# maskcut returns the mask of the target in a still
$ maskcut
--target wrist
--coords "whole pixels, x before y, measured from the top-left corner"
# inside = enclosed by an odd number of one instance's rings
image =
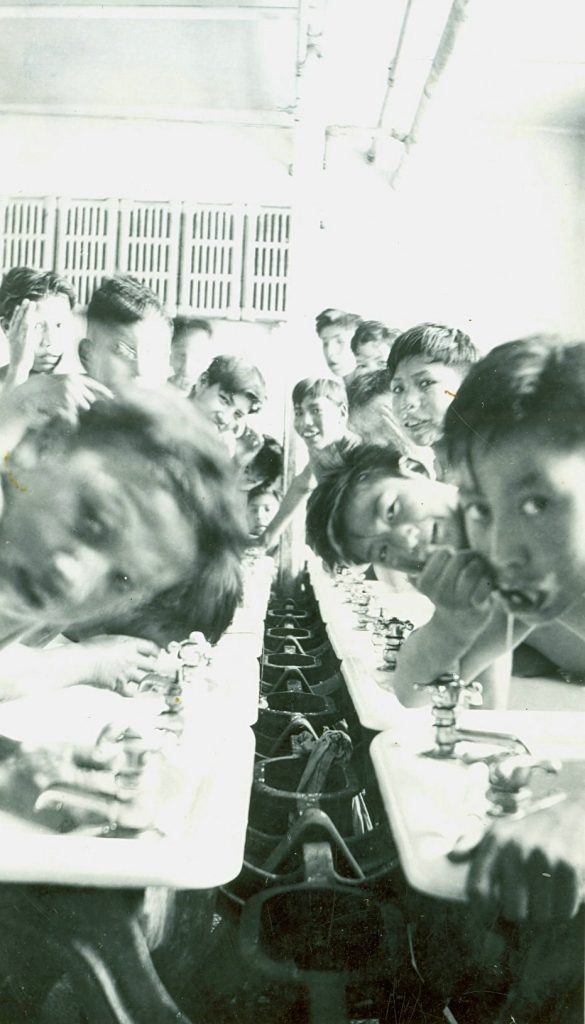
[[[435,627],[444,631],[445,636],[450,637],[461,646],[466,648],[483,630],[489,616],[489,612],[472,608],[465,611],[436,607],[433,619]]]

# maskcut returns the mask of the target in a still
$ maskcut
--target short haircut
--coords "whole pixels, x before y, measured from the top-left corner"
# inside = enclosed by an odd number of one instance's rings
[[[262,446],[246,468],[260,478],[262,483],[256,486],[270,486],[283,475],[284,458],[283,447],[275,438],[264,434]]]
[[[328,308],[319,313],[316,317],[315,324],[317,334],[320,335],[323,329],[332,326],[338,326],[342,328],[354,327],[354,331],[362,321],[359,315],[346,312],[336,309]]]
[[[199,378],[207,386],[218,385],[230,394],[244,394],[251,403],[251,412],[257,412],[264,403],[266,396],[266,386],[264,378],[258,368],[239,357],[227,355],[219,355],[214,358],[209,366]]]
[[[306,533],[307,543],[327,565],[352,562],[344,521],[345,508],[357,489],[369,480],[385,476],[398,478],[403,475],[401,467],[402,453],[396,448],[362,444],[346,450],[342,465],[323,477],[309,498],[306,519]]]
[[[292,394],[292,402],[294,407],[300,406],[307,398],[314,399],[321,397],[325,397],[337,405],[347,405],[347,394],[345,386],[341,381],[328,377],[316,378],[312,377],[301,380],[294,386]]]
[[[282,502],[283,495],[281,490],[273,483],[261,483],[249,491],[247,497],[248,505],[254,498],[261,498],[265,496],[269,496],[274,497],[277,501]]]
[[[171,321],[162,302],[152,290],[130,275],[123,274],[104,279],[101,285],[94,292],[90,300],[87,311],[88,321],[95,321],[111,325],[125,325],[137,323],[154,314],[159,316],[171,326]]]
[[[350,413],[362,408],[378,396],[385,394],[391,394],[391,376],[385,368],[357,373],[351,377],[347,384],[347,396]]]
[[[96,401],[89,410],[80,412],[78,425],[75,429],[56,420],[35,437],[41,455],[61,444],[64,455],[79,448],[112,450],[113,454],[124,445],[149,462],[151,483],[172,495],[192,528],[196,565],[190,568],[190,552],[185,552],[185,579],[155,596],[118,621],[105,626],[109,632],[127,632],[140,636],[154,623],[159,631],[167,632],[170,638],[183,639],[193,630],[200,630],[214,643],[229,626],[242,594],[240,562],[246,539],[239,493],[235,490],[233,469],[210,427],[190,404],[165,393],[134,389],[121,398]]]
[[[455,463],[469,459],[472,442],[479,439],[483,444],[494,444],[521,430],[533,431],[544,428],[550,435],[552,445],[570,449],[585,442],[585,341],[567,343],[551,336],[534,336],[500,345],[495,348],[471,369],[446,414],[445,439],[449,461]]]
[[[62,295],[66,297],[72,310],[76,300],[74,288],[62,277],[54,271],[39,271],[26,267],[15,267],[6,273],[0,285],[0,318],[10,321],[17,306],[21,304],[24,299],[39,300],[51,295]]]
[[[351,340],[351,346],[352,352],[356,355],[362,346],[371,342],[380,341],[393,342],[401,333],[399,329],[393,328],[389,328],[381,322],[375,321],[362,321],[357,328]]]
[[[389,354],[387,366],[391,377],[395,375],[401,362],[420,356],[433,363],[439,363],[461,369],[463,376],[472,364],[478,360],[479,354],[468,335],[458,329],[431,323],[423,323],[407,329],[394,341]]]
[[[207,319],[178,316],[173,319],[173,335],[172,340],[173,344],[180,341],[194,331],[203,331],[211,338],[213,333],[212,326]]]

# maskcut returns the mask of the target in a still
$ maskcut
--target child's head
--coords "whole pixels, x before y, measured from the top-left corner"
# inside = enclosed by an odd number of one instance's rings
[[[73,322],[72,311],[75,304],[75,293],[70,284],[53,271],[39,271],[26,267],[16,267],[7,272],[0,285],[0,326],[7,332],[15,311],[26,298],[34,303],[34,328],[37,340],[32,373],[49,373],[54,372],[66,351],[73,346]]]
[[[274,438],[268,435],[263,435],[263,441],[262,446],[252,459],[243,469],[242,478],[243,489],[248,490],[262,486],[271,486],[283,476],[283,446]]]
[[[351,342],[357,328],[361,322],[361,318],[357,315],[333,309],[326,309],[316,316],[316,331],[322,342],[324,358],[331,372],[334,376],[342,378],[348,376],[355,368],[355,359],[351,346]]]
[[[292,393],[292,399],[294,410],[294,429],[305,443],[310,453],[316,452],[341,439],[347,431],[347,397],[344,385],[339,381],[328,378],[305,378],[296,384]]]
[[[172,370],[171,383],[185,394],[189,394],[199,377],[204,367],[208,365],[210,354],[209,349],[212,336],[212,330],[209,320],[183,317],[177,317],[174,321],[170,360]]]
[[[429,479],[422,465],[391,447],[360,445],[346,453],[345,464],[322,480],[309,498],[306,523],[308,544],[330,565],[339,562],[362,564],[368,563],[381,564],[400,571],[413,572],[419,571],[426,559],[430,545],[449,543],[459,547],[462,543],[455,488]]]
[[[396,421],[392,406],[392,381],[386,369],[378,369],[355,374],[347,384],[347,392],[349,411],[349,426],[364,442],[379,445],[391,444],[405,453],[413,447],[403,434]]]
[[[537,337],[500,345],[471,369],[446,417],[445,438],[449,459],[457,471],[469,543],[491,563],[502,599],[509,610],[532,622],[553,619],[585,592],[585,356],[585,342],[564,344],[552,339]]]
[[[259,411],[266,398],[266,387],[264,379],[257,367],[236,356],[220,355],[214,358],[205,372],[200,376],[191,393],[190,399],[204,417],[214,425],[219,432],[236,432],[243,427],[248,416]]]
[[[80,343],[80,358],[89,375],[116,393],[136,378],[151,387],[159,387],[168,380],[170,369],[171,323],[159,298],[146,286],[128,274],[105,279],[93,294],[87,309],[87,337]]]
[[[10,459],[3,481],[3,507],[0,523],[0,615],[5,636],[7,623],[31,625],[93,622],[130,612],[156,600],[161,616],[171,607],[196,622],[198,607],[221,607],[225,629],[240,591],[239,559],[244,535],[231,471],[208,428],[188,403],[177,403],[172,396],[139,390],[122,399],[99,401],[80,415],[76,430],[59,423],[26,437]]]
[[[363,321],[358,327],[351,340],[351,348],[356,360],[356,369],[361,370],[387,369],[387,362],[392,342],[402,333],[396,329],[390,329],[380,322],[374,321]]]
[[[247,515],[248,531],[251,536],[259,536],[268,526],[278,511],[282,500],[282,496],[279,490],[272,485],[262,484],[248,492]]]
[[[433,445],[442,437],[444,416],[462,380],[478,357],[477,351],[467,334],[457,329],[435,324],[423,323],[404,332],[393,343],[388,360],[388,370],[392,379],[393,408],[400,424],[415,445]]]

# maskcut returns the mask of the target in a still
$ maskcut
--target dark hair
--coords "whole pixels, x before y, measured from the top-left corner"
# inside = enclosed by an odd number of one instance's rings
[[[486,444],[496,443],[519,430],[532,431],[543,428],[550,433],[551,442],[568,448],[585,442],[585,341],[568,343],[550,336],[535,336],[499,345],[471,369],[446,414],[445,427],[445,441],[449,460],[454,463],[469,458],[471,443],[475,438]]]
[[[467,334],[458,329],[430,323],[423,323],[410,328],[398,336],[394,342],[390,351],[387,365],[390,376],[394,377],[401,362],[421,355],[429,361],[459,368],[465,373],[479,357],[479,353]]]
[[[189,569],[192,552],[185,551],[185,579],[141,604],[124,618],[124,629],[143,636],[149,624],[177,639],[185,638],[193,630],[200,630],[214,643],[229,625],[242,593],[240,564],[246,536],[242,517],[241,500],[235,488],[233,470],[213,432],[190,403],[176,400],[172,395],[130,388],[122,398],[96,401],[89,410],[80,412],[78,426],[73,431],[58,422],[38,436],[44,450],[56,450],[51,435],[64,446],[64,453],[80,448],[118,450],[124,445],[149,462],[151,483],[172,494],[192,528],[196,565]],[[120,633],[121,622],[107,627]]]
[[[319,378],[310,377],[297,382],[293,389],[292,396],[292,402],[294,407],[300,406],[305,399],[309,398],[313,399],[321,397],[325,397],[336,404],[340,406],[347,403],[347,394],[344,384],[339,380],[327,377]]]
[[[157,314],[171,325],[171,321],[162,302],[152,290],[130,275],[123,274],[104,279],[99,288],[95,290],[90,300],[87,311],[88,321],[96,321],[107,324],[133,324],[145,319],[150,315]]]
[[[231,395],[238,394],[244,394],[251,403],[250,412],[257,412],[265,401],[266,395],[266,385],[260,370],[254,365],[247,362],[239,357],[226,355],[217,355],[198,380],[209,387],[217,384]]]
[[[268,435],[263,435],[263,445],[245,469],[261,479],[261,483],[257,486],[270,486],[283,475],[283,446],[274,438]]]
[[[375,321],[362,321],[355,332],[351,340],[351,346],[352,352],[356,355],[362,346],[373,341],[386,341],[389,343],[395,340],[401,333],[399,329],[393,328],[389,328],[381,322]]]
[[[317,335],[320,335],[322,330],[331,326],[338,326],[342,328],[354,327],[355,330],[361,322],[361,318],[359,315],[345,312],[337,309],[328,308],[319,313],[316,317],[315,323]]]
[[[270,496],[281,502],[283,497],[282,492],[274,483],[269,483],[265,482],[258,485],[250,490],[247,495],[248,505],[252,499],[257,497]]]
[[[180,341],[186,336],[195,331],[203,331],[211,338],[213,333],[211,323],[205,319],[178,316],[173,319],[173,332],[172,343],[174,344]]]
[[[347,384],[347,392],[348,404],[350,412],[361,408],[380,395],[391,393],[391,377],[386,369],[363,371],[353,375]]]
[[[348,547],[344,518],[345,508],[358,487],[368,480],[384,476],[399,477],[403,475],[401,467],[402,452],[391,447],[361,444],[347,450],[342,465],[324,476],[310,496],[307,507],[306,524],[306,539],[310,547],[330,566],[344,562],[352,563],[353,559]]]
[[[74,289],[67,281],[54,271],[39,271],[26,267],[15,267],[6,273],[0,285],[0,317],[9,323],[11,319],[15,309],[25,299],[40,300],[49,295],[65,295],[72,310],[76,300]]]

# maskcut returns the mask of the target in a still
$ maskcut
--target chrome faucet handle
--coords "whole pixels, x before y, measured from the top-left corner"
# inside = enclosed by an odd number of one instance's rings
[[[562,766],[558,760],[542,759],[523,754],[518,755],[506,753],[492,758],[489,764],[489,780],[490,786],[486,794],[490,803],[488,815],[498,817],[509,815],[520,816],[533,810],[550,805],[564,799],[565,794],[560,791],[555,791],[539,799],[529,787],[534,772],[541,770],[548,774],[558,774]]]

